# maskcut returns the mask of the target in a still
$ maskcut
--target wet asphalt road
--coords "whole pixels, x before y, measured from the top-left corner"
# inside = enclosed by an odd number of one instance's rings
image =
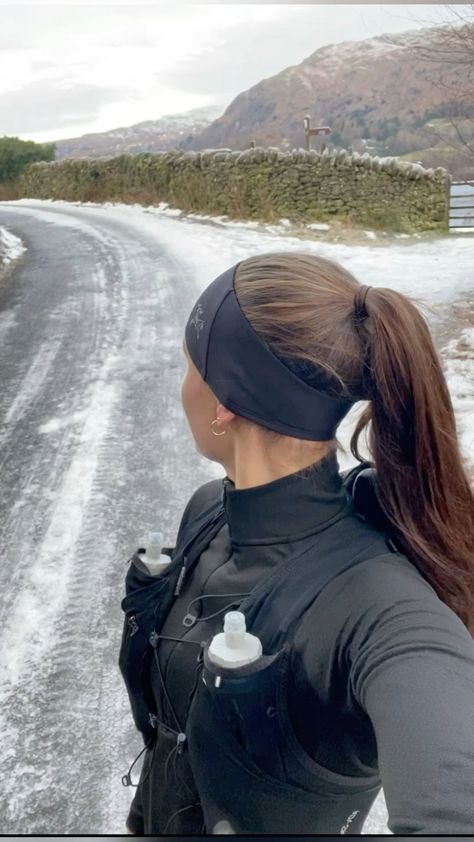
[[[105,218],[91,221],[86,213],[47,209],[42,219],[27,210],[0,206],[0,223],[22,238],[28,250],[0,283],[0,542],[2,561],[0,568],[1,645],[0,654],[0,772],[2,833],[122,833],[131,793],[121,786],[121,777],[143,744],[133,725],[117,662],[122,623],[120,605],[127,560],[148,528],[162,529],[166,544],[173,540],[184,506],[197,485],[209,480],[209,469],[194,450],[180,405],[180,384],[185,365],[180,348],[194,281],[158,241]]]

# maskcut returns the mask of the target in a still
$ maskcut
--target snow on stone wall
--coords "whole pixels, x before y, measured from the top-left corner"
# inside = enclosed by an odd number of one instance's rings
[[[185,211],[227,215],[231,218],[273,221],[283,217],[299,222],[327,221],[338,216],[352,224],[397,231],[448,230],[450,174],[443,168],[430,169],[392,157],[382,158],[341,149],[320,152],[313,150],[295,149],[286,153],[277,147],[257,147],[239,151],[227,149],[120,156],[94,160],[69,160],[58,162],[32,164],[24,172],[20,180],[21,196],[33,198],[47,198],[82,201],[130,201],[152,204],[164,201]]]

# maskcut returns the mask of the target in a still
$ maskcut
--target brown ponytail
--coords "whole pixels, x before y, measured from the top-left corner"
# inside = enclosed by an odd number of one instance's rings
[[[392,524],[399,547],[418,568],[443,600],[474,635],[474,497],[460,450],[453,407],[440,362],[427,323],[415,305],[415,299],[388,288],[372,287],[364,291],[366,318],[356,317],[353,298],[361,286],[352,274],[338,264],[316,255],[298,252],[261,254],[241,262],[236,272],[235,289],[242,311],[261,338],[289,367],[306,360],[305,380],[311,383],[311,370],[323,368],[327,376],[327,392],[362,397],[367,401],[350,441],[351,452],[358,461],[365,461],[358,451],[358,437],[369,423],[368,447],[376,467],[376,490],[381,505]],[[279,435],[262,428],[273,439]]]
[[[387,288],[371,288],[366,298],[367,319],[358,327],[366,350],[366,389],[370,402],[357,424],[350,443],[351,451],[359,461],[358,437],[370,421],[369,448],[376,464],[376,488],[380,503],[394,526],[403,552],[417,565],[441,598],[456,612],[470,631],[474,633],[474,511],[473,496],[460,452],[452,403],[439,358],[424,318],[407,297]]]

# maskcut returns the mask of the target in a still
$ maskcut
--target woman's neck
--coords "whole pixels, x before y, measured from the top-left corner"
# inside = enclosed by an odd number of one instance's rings
[[[226,475],[233,483],[236,489],[244,489],[266,484],[280,478],[294,473],[312,465],[324,458],[331,451],[326,442],[307,442],[314,447],[304,448],[305,453],[300,453],[299,458],[294,456],[294,447],[290,447],[290,452],[285,454],[284,447],[280,447],[278,453],[262,449],[261,444],[253,448],[247,443],[246,447],[239,447],[237,442],[231,458],[224,463]]]

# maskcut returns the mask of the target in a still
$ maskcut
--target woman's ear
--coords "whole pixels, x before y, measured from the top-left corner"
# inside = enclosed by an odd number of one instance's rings
[[[236,417],[235,413],[229,410],[221,403],[217,401],[216,410],[216,416],[222,421],[230,422],[232,420]]]

